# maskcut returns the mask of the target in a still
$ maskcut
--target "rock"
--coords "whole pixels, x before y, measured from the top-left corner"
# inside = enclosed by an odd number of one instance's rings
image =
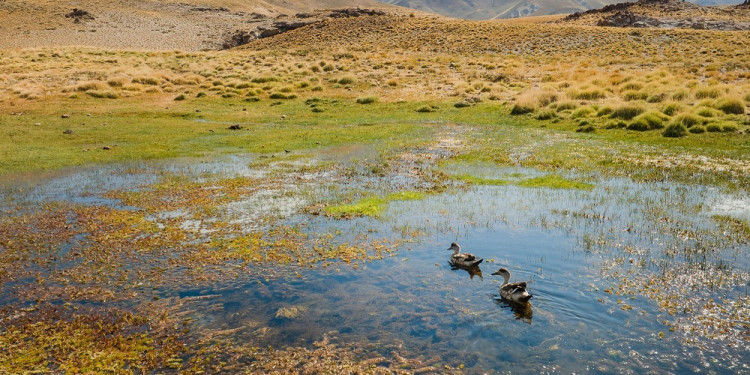
[[[111,147],[109,146],[106,146],[102,147],[102,150],[111,150]]]
[[[74,8],[71,12],[66,14],[64,18],[73,18],[74,22],[75,23],[79,23],[82,21],[94,20],[95,19],[89,12],[80,9]]]
[[[241,130],[242,128],[242,126],[238,124],[233,124],[235,125],[232,125],[227,129],[232,130]]]
[[[34,123],[34,126],[41,126],[41,123]]]
[[[69,114],[63,114],[61,117],[61,118],[66,119],[70,118],[72,116]]]
[[[63,130],[63,134],[70,135],[68,134],[73,134],[73,131],[69,129],[64,131]]]

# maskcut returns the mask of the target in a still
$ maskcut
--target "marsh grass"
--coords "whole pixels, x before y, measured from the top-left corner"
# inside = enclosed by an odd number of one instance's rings
[[[409,191],[404,192],[399,192],[380,197],[376,196],[362,199],[354,203],[330,206],[326,207],[324,211],[329,216],[341,219],[365,216],[377,217],[380,216],[389,203],[395,201],[401,201],[418,200],[422,199],[426,196],[424,192]]]
[[[547,175],[545,176],[536,177],[522,180],[516,184],[521,187],[534,188],[570,189],[590,190],[596,187],[592,184],[569,179],[556,175]]]

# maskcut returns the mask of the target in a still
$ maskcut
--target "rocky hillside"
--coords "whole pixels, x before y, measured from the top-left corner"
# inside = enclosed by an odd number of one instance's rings
[[[565,14],[597,8],[614,3],[618,0],[461,0],[457,1],[441,0],[382,0],[387,3],[457,18],[476,20],[511,18],[557,14]]]
[[[742,4],[730,6],[704,6],[680,0],[640,0],[634,3],[620,3],[607,6],[601,9],[592,10],[571,14],[559,22],[584,25],[590,25],[614,27],[655,28],[678,28],[733,31],[750,30],[750,7],[747,1]]]
[[[219,49],[226,45],[239,30],[253,31],[264,28],[271,30],[292,23],[295,15],[325,8],[360,7],[391,9],[396,8],[371,0],[146,0],[126,0],[63,2],[55,0],[0,0],[0,48],[16,48],[44,46],[76,45],[114,48],[159,50],[170,49],[190,50]]]

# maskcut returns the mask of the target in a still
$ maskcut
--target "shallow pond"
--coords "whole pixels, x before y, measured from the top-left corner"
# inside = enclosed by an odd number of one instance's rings
[[[449,175],[458,173],[508,180],[509,184],[465,186],[461,184],[419,200],[391,202],[380,217],[359,217],[343,220],[301,213],[301,208],[312,199],[331,199],[365,187],[386,190],[414,183],[407,180],[370,177],[338,184],[325,173],[277,188],[278,194],[260,199],[251,196],[224,204],[225,213],[235,218],[234,225],[258,227],[254,214],[276,204],[277,225],[293,225],[305,234],[331,233],[335,243],[349,243],[365,237],[399,241],[396,249],[383,259],[364,262],[337,262],[311,267],[257,263],[244,275],[201,283],[165,284],[154,291],[162,300],[204,296],[190,306],[193,332],[230,332],[228,341],[251,341],[265,347],[310,346],[327,333],[343,344],[368,345],[368,350],[387,357],[397,350],[400,356],[461,368],[468,373],[690,373],[699,372],[732,374],[750,371],[748,336],[748,289],[750,260],[747,236],[722,227],[714,215],[743,220],[750,217],[749,200],[741,194],[727,194],[711,187],[687,186],[666,182],[645,184],[593,175],[581,177],[595,186],[591,189],[559,189],[518,186],[522,179],[544,175],[541,171],[476,164],[453,164],[442,167]],[[159,181],[161,173],[176,173],[196,177],[227,168],[235,175],[251,178],[265,174],[247,166],[249,159],[233,158],[186,168],[145,165],[59,177],[32,189],[6,188],[4,195],[7,205],[45,201],[66,201],[87,205],[120,206],[118,199],[104,198],[106,190],[136,190]],[[490,275],[501,266],[511,269],[513,281],[529,281],[529,290],[534,296],[529,305],[512,305],[499,298],[500,278]],[[449,268],[447,247],[454,241],[483,259],[480,275]],[[8,301],[12,288],[5,284],[0,300]],[[193,222],[195,218],[185,217],[183,224]]]

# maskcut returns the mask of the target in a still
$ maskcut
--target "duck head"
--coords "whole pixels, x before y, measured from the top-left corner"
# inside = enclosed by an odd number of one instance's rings
[[[499,270],[491,274],[500,276],[504,278],[504,285],[506,282],[507,284],[509,280],[511,275],[509,270],[505,268],[500,268]]]
[[[446,250],[452,251],[457,254],[458,253],[460,252],[460,246],[455,242],[453,242],[449,248]]]

